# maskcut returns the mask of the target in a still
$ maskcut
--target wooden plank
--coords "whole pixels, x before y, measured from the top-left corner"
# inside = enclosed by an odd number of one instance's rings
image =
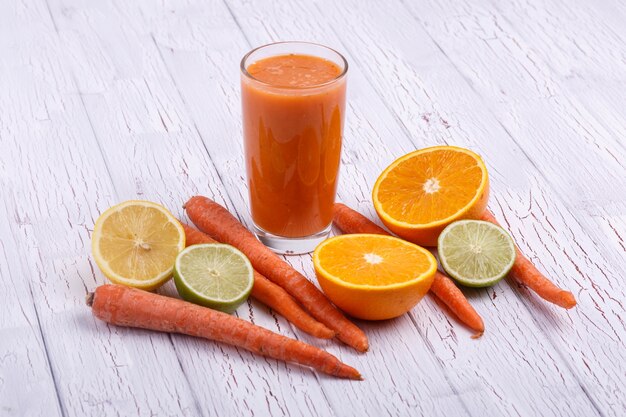
[[[0,208],[1,217],[6,220],[0,223],[0,292],[3,296],[3,300],[0,304],[0,414],[4,416],[34,416],[41,415],[58,416],[62,415],[54,381],[52,377],[37,313],[33,305],[28,270],[17,249],[18,245],[11,229],[15,213],[10,213],[4,204]],[[12,197],[3,175],[0,190],[0,202],[10,201]],[[0,143],[4,135],[0,132]]]
[[[28,37],[28,32],[21,29],[21,20],[10,18],[20,12],[21,4],[2,2],[0,6],[0,37],[3,41],[0,47],[6,58],[0,61],[0,88],[3,92],[0,102],[0,110],[4,116],[0,120],[0,216],[3,220],[0,224],[0,293],[2,297],[0,304],[0,414],[8,416],[35,416],[40,415],[61,416],[62,412],[54,380],[52,376],[37,310],[34,306],[29,269],[15,236],[15,230],[19,225],[18,213],[10,209],[7,203],[14,200],[14,189],[10,181],[17,171],[12,163],[7,162],[7,144],[16,133],[12,117],[16,113],[5,110],[9,99],[17,94],[21,85],[15,83],[14,67],[20,64],[12,60],[15,56],[15,48]]]
[[[626,145],[623,139],[626,135],[626,108],[622,105],[626,99],[626,67],[623,63],[626,52],[626,30],[624,14],[606,2],[591,3],[583,1],[566,2],[562,1],[543,2],[532,0],[521,0],[507,3],[491,2],[497,13],[492,16],[494,20],[502,20],[504,24],[498,24],[500,36],[514,39],[529,58],[541,65],[558,85],[558,95],[567,97],[569,110],[577,109],[576,118],[584,121],[594,119],[605,128],[602,137],[610,136],[614,137],[613,145],[623,150]],[[599,230],[598,237],[608,236],[613,246],[610,250],[615,253],[626,253],[626,238],[621,231],[626,230],[626,211],[619,192],[613,191],[606,202],[599,204],[589,201],[575,204],[577,209],[591,216],[587,221],[590,229]],[[616,176],[623,179],[615,185],[625,188],[626,169],[622,168]],[[565,151],[581,151],[576,147],[566,147]]]
[[[518,10],[513,10],[505,18],[492,7],[466,3],[458,4],[452,0],[445,2],[432,2],[419,8],[413,8],[413,15],[423,24],[426,31],[449,56],[451,62],[469,82],[516,142],[523,144],[526,137],[542,138],[523,148],[554,191],[572,211],[613,218],[615,228],[626,228],[621,215],[626,211],[626,202],[618,197],[626,191],[626,148],[621,133],[626,115],[622,105],[624,88],[611,88],[626,84],[626,72],[623,65],[614,65],[617,56],[626,52],[625,43],[597,18],[591,22],[582,21],[578,16],[590,15],[577,6],[553,16],[547,6],[536,4],[537,9],[544,18],[534,15],[527,18],[517,18]],[[607,235],[597,233],[594,222],[581,215],[580,221],[609,255],[619,264],[620,239],[612,233]],[[602,69],[609,82],[599,89],[591,80],[589,86],[582,85],[582,94],[572,94],[560,74],[569,71],[568,79],[603,80],[596,73]],[[598,119],[595,114],[597,100],[587,100],[587,88],[613,100],[598,109],[610,110],[610,116]],[[517,33],[508,20],[536,22],[532,29]],[[567,56],[566,50],[586,48],[588,56]],[[573,14],[577,23],[563,24],[567,16]],[[561,39],[573,38],[576,45],[568,47]],[[453,16],[448,13],[452,6],[459,12]],[[604,94],[605,87],[615,92]],[[584,71],[586,65],[596,69]],[[568,71],[562,67],[570,62]],[[595,181],[583,181],[586,177]]]
[[[26,350],[32,352],[32,365],[38,367],[36,375],[41,378],[12,376],[7,382],[23,393],[41,392],[42,397],[30,397],[27,407],[16,412],[24,416],[29,409],[35,416],[37,407],[47,407],[40,415],[154,415],[158,414],[197,415],[196,407],[168,336],[109,327],[95,320],[84,303],[85,292],[104,281],[94,274],[94,267],[87,255],[90,251],[89,230],[98,213],[115,201],[115,194],[74,81],[63,60],[72,50],[64,49],[44,1],[15,2],[13,13],[0,13],[0,27],[10,29],[12,43],[3,43],[3,69],[0,83],[3,93],[0,97],[2,151],[0,155],[3,185],[2,211],[11,214],[6,218],[16,243],[12,265],[22,265],[22,276],[2,275],[3,286],[16,279],[31,283],[33,309],[37,312],[45,346],[61,403],[60,410],[45,393],[44,386],[49,377],[45,364],[36,354],[43,347],[35,338]],[[132,339],[133,334],[143,334],[137,343]],[[3,241],[5,251],[11,241]],[[26,400],[16,394],[15,401]]]
[[[535,0],[519,0],[505,3],[491,1],[493,8],[481,11],[490,13],[494,24],[491,28],[494,37],[508,38],[516,42],[519,49],[535,62],[558,87],[557,95],[567,97],[572,103],[571,109],[584,107],[583,120],[591,116],[602,123],[623,149],[626,145],[620,140],[626,133],[626,127],[623,122],[626,110],[621,104],[626,100],[626,73],[624,62],[626,50],[626,28],[624,24],[625,16],[610,6],[609,2],[591,3],[583,1],[561,1],[543,2]]]
[[[199,131],[229,194],[241,217],[247,221],[247,196],[242,168],[242,149],[239,107],[238,62],[250,46],[241,34],[223,35],[233,23],[228,11],[221,3],[215,2],[203,13],[197,1],[186,4],[173,6],[169,11],[177,17],[176,23],[166,20],[162,11],[151,7],[142,9],[160,49]],[[334,342],[311,341],[327,349],[362,370],[367,380],[356,384],[319,377],[319,383],[336,414],[393,415],[421,412],[432,415],[467,414],[446,380],[432,354],[419,341],[421,337],[407,316],[382,326],[378,324],[362,324],[372,343],[372,351],[362,357]],[[368,132],[361,143],[352,145],[344,158],[344,167],[356,166],[355,158],[367,158],[372,132]],[[309,277],[313,276],[310,266],[310,256],[288,258],[298,269],[304,269]],[[365,91],[362,105],[368,102],[381,103],[377,97]],[[389,125],[391,130],[400,133],[392,119],[384,118],[379,123]],[[402,367],[393,357],[391,351],[404,362]],[[350,111],[359,111],[359,105],[354,102]],[[437,400],[441,395],[447,398],[445,404]],[[422,395],[426,386],[430,395]],[[298,336],[311,342],[306,336]]]

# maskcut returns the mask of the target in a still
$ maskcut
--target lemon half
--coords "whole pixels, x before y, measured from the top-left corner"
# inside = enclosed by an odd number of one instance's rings
[[[92,253],[97,264],[107,278],[115,283],[148,290],[154,289],[166,282],[172,275],[176,257],[185,248],[185,234],[181,224],[165,207],[148,201],[130,200],[109,208],[97,219],[92,236]]]

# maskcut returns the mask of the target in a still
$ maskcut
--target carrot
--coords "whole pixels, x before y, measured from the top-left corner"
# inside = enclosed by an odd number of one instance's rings
[[[185,206],[187,214],[193,223],[201,230],[219,241],[233,245],[242,251],[249,259],[256,270],[284,289],[292,296],[316,319],[337,333],[338,339],[361,352],[368,351],[368,341],[366,335],[354,324],[345,317],[325,296],[318,288],[281,258],[257,240],[255,236],[248,230],[222,206],[205,197],[195,196],[188,201]]]
[[[476,338],[481,336],[484,331],[484,324],[482,319],[466,298],[460,289],[456,286],[452,280],[441,272],[437,271],[432,285],[430,291],[434,294],[466,325],[477,332],[473,337]],[[363,233],[392,235],[361,214],[345,205],[340,203],[336,203],[333,208],[333,222],[339,229],[345,233]]]
[[[87,296],[87,304],[92,307],[92,311],[95,317],[108,323],[120,326],[143,328],[157,331],[184,334],[221,342],[246,349],[252,352],[287,362],[294,362],[340,378],[362,379],[360,373],[355,369],[341,362],[334,356],[322,350],[307,344],[275,333],[233,316],[217,311],[180,300],[120,285],[102,285]]]
[[[254,273],[254,284],[252,289],[251,296],[256,299],[265,304],[283,316],[301,330],[318,338],[329,339],[335,337],[335,332],[313,318],[300,307],[284,289],[270,281],[255,270]],[[219,243],[204,233],[194,229],[185,224],[182,225],[185,231],[187,246],[202,243]]]
[[[463,293],[451,279],[439,271],[437,271],[432,285],[430,291],[446,304],[451,311],[465,324],[470,328],[478,332],[470,337],[474,338],[480,338],[484,332],[484,324],[481,317],[469,302]]]
[[[516,244],[516,258],[513,266],[509,274],[520,283],[525,285],[533,290],[540,297],[550,302],[567,309],[573,308],[577,303],[573,294],[569,291],[560,288],[552,282],[535,267],[529,259],[524,256]],[[494,215],[487,209],[480,219],[500,226]]]
[[[391,234],[360,213],[341,203],[335,203],[333,207],[333,223],[343,232],[349,234],[374,234],[387,235],[391,236]]]

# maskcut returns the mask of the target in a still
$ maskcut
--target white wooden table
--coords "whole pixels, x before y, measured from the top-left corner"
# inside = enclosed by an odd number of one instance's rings
[[[621,0],[540,0],[300,1],[192,0],[180,1],[2,0],[0,6],[0,416],[229,416],[233,415],[438,416],[623,416],[626,412],[626,284],[626,4]],[[90,233],[95,219],[106,207],[134,197],[160,202],[182,217],[182,204],[190,195],[203,194],[223,203],[249,223],[241,138],[238,69],[240,57],[255,45],[290,39],[317,41],[342,51],[350,61],[349,101],[339,198],[374,218],[369,192],[378,173],[396,157],[414,149],[437,144],[456,144],[481,152],[490,169],[492,186],[491,208],[513,234],[524,251],[556,282],[574,292],[580,304],[570,312],[548,304],[525,289],[504,281],[489,290],[464,291],[486,321],[487,333],[476,341],[430,297],[400,319],[378,323],[359,323],[370,337],[371,351],[362,356],[335,342],[310,339],[264,306],[251,300],[236,312],[240,317],[283,334],[321,346],[363,372],[365,382],[338,381],[303,368],[253,356],[245,351],[188,337],[111,327],[95,320],[84,303],[85,292],[105,282],[90,256]],[[297,268],[313,279],[310,256],[287,258]],[[175,294],[170,283],[160,292]]]

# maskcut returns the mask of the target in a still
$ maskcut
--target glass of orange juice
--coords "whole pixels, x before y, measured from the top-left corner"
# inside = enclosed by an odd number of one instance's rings
[[[312,251],[316,245],[327,237],[330,231],[339,170],[345,107],[347,62],[341,54],[325,46],[304,42],[280,42],[259,47],[246,54],[241,62],[241,87],[245,157],[251,212],[256,235],[266,245],[276,252],[287,254],[300,254]]]

